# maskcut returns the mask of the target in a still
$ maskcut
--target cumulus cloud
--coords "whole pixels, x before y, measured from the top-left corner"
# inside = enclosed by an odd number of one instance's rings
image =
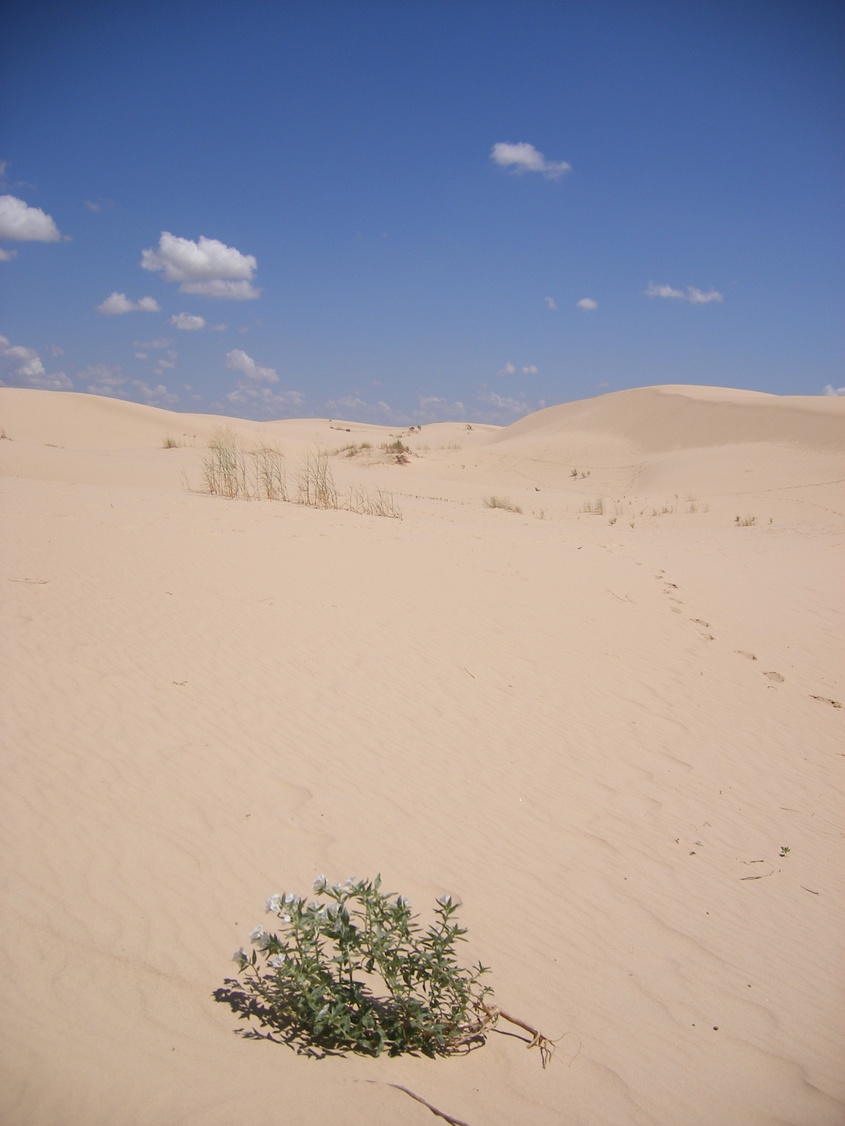
[[[168,350],[163,357],[159,358],[153,373],[158,376],[162,375],[165,369],[172,369],[176,367],[176,362],[178,357],[178,353],[172,350]]]
[[[822,394],[826,396],[845,396],[845,387],[834,388],[832,384],[827,384],[824,388]]]
[[[539,172],[546,178],[555,179],[560,177],[570,170],[571,166],[565,162],[548,161],[533,145],[523,142],[515,143],[501,142],[493,145],[490,156],[493,161],[500,166],[509,168],[516,174],[527,172]]]
[[[206,322],[203,317],[182,312],[171,317],[170,324],[178,329],[186,331],[195,331],[200,330],[205,326]]]
[[[176,405],[179,401],[179,396],[171,392],[164,384],[159,384],[154,387],[149,386],[145,381],[133,380],[132,384],[139,396],[149,405],[161,407],[170,407]]]
[[[657,297],[684,300],[694,304],[703,304],[723,301],[723,295],[715,290],[711,290],[706,293],[696,287],[688,286],[686,293],[667,285],[658,285],[650,281],[648,286],[644,293],[650,298]]]
[[[143,349],[160,349],[169,348],[173,345],[174,341],[168,338],[156,338],[156,339],[145,341],[133,341],[133,347]]]
[[[597,307],[597,302],[589,297],[585,297],[576,302],[576,307],[589,311],[595,310]]]
[[[8,240],[49,242],[61,240],[62,236],[53,219],[42,210],[28,205],[22,200],[9,194],[0,196],[0,238]]]
[[[160,306],[153,297],[143,297],[136,301],[129,300],[124,293],[115,291],[97,307],[97,311],[106,315],[118,315],[133,312],[160,312]]]
[[[509,377],[515,374],[516,369],[512,362],[507,362],[503,367],[496,372],[497,376],[504,378]]]
[[[17,257],[17,250],[13,250],[7,251],[0,247],[0,261],[10,261]]]
[[[176,236],[166,231],[161,234],[158,249],[147,249],[142,252],[141,267],[153,272],[161,271],[166,281],[180,283],[180,292],[232,300],[248,300],[259,297],[260,291],[252,285],[252,277],[257,265],[256,257],[245,254],[217,240],[201,236],[197,242]]]
[[[521,371],[523,376],[535,375],[539,372],[537,366],[532,364],[533,365],[527,365],[522,367]]]
[[[125,397],[124,389],[129,379],[123,372],[119,365],[110,365],[101,363],[89,365],[78,373],[78,377],[85,385],[85,389],[90,393],[111,397]]]
[[[0,335],[0,385],[9,386],[23,386],[47,390],[73,390],[73,383],[63,371],[47,373],[36,350],[19,345],[12,345],[6,336]]]
[[[478,395],[479,401],[487,406],[488,410],[483,420],[495,422],[505,420],[511,420],[529,413],[533,409],[521,398],[502,396],[485,388]]]
[[[550,310],[556,310],[557,308],[554,298],[550,296],[546,296],[544,299],[546,306]]]
[[[464,403],[460,401],[451,401],[444,397],[434,396],[419,396],[417,408],[414,414],[416,419],[421,422],[430,421],[450,421],[461,420],[466,417],[466,409]]]
[[[226,362],[228,369],[242,372],[244,380],[252,384],[267,383],[273,383],[278,382],[279,377],[274,368],[258,365],[243,349],[235,349],[228,352],[226,356]]]
[[[355,393],[338,399],[328,401],[324,404],[332,417],[370,421],[377,417],[381,423],[393,419],[393,411],[389,404],[382,400],[372,403],[365,400]]]
[[[272,384],[279,382],[279,377],[275,369],[257,364],[254,359],[241,349],[233,349],[226,354],[226,365],[230,370],[242,372],[236,389],[225,396],[228,401],[251,412],[266,415],[285,411],[304,404],[305,395],[295,390],[273,391]]]

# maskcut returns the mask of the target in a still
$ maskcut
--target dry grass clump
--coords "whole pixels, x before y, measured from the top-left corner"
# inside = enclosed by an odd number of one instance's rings
[[[334,483],[332,472],[328,464],[328,455],[326,451],[315,450],[307,452],[303,458],[297,480],[299,503],[318,508],[335,509],[339,508],[337,489]]]
[[[593,501],[588,501],[581,507],[580,512],[588,514],[601,515],[605,515],[605,509],[604,498],[600,496]]]
[[[209,452],[203,463],[203,474],[207,490],[212,494],[231,498],[240,497],[248,498],[250,494],[247,479],[246,464],[242,445],[238,436],[228,427],[216,429],[209,444]]]
[[[202,468],[206,490],[210,493],[233,499],[290,501],[286,478],[284,455],[277,447],[262,442],[254,450],[244,451],[240,438],[228,427],[216,431],[210,443]],[[311,507],[325,509],[341,509],[367,515],[375,515],[401,519],[402,515],[391,493],[380,489],[373,493],[361,487],[350,488],[345,498],[340,498],[329,464],[327,451],[316,449],[306,453],[302,460],[296,480],[296,502]]]
[[[756,515],[747,515],[743,517],[737,515],[735,519],[736,526],[745,527],[754,526],[756,523]]]
[[[484,503],[486,507],[494,509],[500,509],[511,512],[521,514],[523,509],[517,504],[508,498],[492,495],[484,498]]]

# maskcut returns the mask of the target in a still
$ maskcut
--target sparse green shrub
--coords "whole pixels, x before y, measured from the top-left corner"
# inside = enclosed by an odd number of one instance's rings
[[[410,447],[403,443],[400,439],[396,439],[393,443],[384,443],[381,448],[389,453],[400,454],[406,454],[410,452]]]
[[[243,1014],[253,1016],[304,1052],[349,1051],[372,1055],[422,1052],[428,1056],[445,1055],[483,1044],[486,1031],[501,1017],[529,1032],[545,1067],[555,1045],[531,1026],[506,1014],[488,1000],[492,990],[480,981],[489,971],[486,966],[461,967],[455,949],[467,932],[455,921],[459,903],[446,894],[436,901],[435,922],[423,929],[405,898],[381,891],[380,877],[330,885],[320,876],[313,886],[318,899],[308,903],[295,894],[275,894],[266,901],[266,908],[279,922],[272,934],[259,925],[249,935],[254,948],[249,954],[241,947],[233,956],[242,977],[228,980],[215,996]]]

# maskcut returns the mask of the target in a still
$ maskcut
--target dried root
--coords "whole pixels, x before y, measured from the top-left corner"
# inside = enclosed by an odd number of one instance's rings
[[[500,1018],[520,1028],[530,1035],[531,1039],[526,1045],[528,1049],[536,1047],[540,1050],[541,1062],[544,1069],[553,1056],[557,1041],[551,1040],[534,1027],[502,1010],[498,1006],[481,1002],[480,1007],[482,1013],[480,1021],[483,1028],[494,1027]]]

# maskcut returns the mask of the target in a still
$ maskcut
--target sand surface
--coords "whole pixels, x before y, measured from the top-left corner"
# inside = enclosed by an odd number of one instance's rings
[[[185,415],[84,395],[0,389],[2,701],[0,1122],[76,1126],[435,1122],[397,1083],[469,1126],[516,1124],[843,1124],[845,1116],[845,672],[844,656],[845,399],[774,397],[712,388],[670,387],[623,392],[544,410],[507,428],[437,424],[408,431],[327,420],[228,423],[248,448],[270,441],[283,450],[291,493],[305,453],[369,441],[372,449],[328,459],[340,488],[391,492],[402,520],[279,502],[235,500],[204,494],[202,464],[220,418]],[[444,890],[462,897],[468,959],[490,964],[497,1002],[561,1041],[549,1069],[517,1039],[493,1031],[484,1047],[458,1059],[306,1058],[271,1040],[243,1038],[237,1016],[213,998],[273,891],[307,891],[321,872],[333,880],[378,873],[425,917]],[[405,465],[378,448],[399,438],[411,448]],[[522,507],[521,513],[484,504],[492,495]]]

